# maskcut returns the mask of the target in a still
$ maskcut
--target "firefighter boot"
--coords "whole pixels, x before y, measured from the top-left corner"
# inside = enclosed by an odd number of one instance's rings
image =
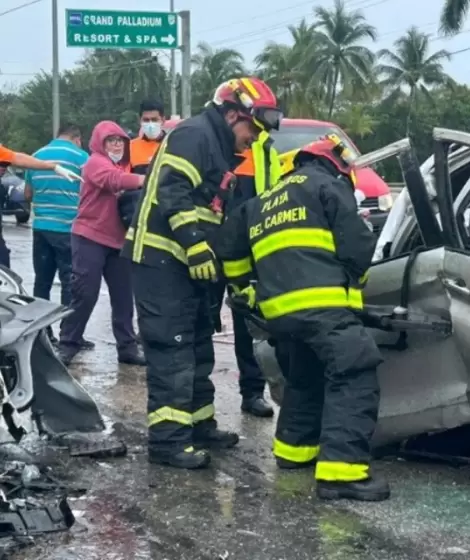
[[[215,422],[202,422],[193,427],[193,440],[196,447],[200,449],[228,449],[233,447],[238,444],[239,440],[238,434],[231,432],[219,430],[216,426]]]
[[[241,408],[243,412],[246,412],[254,416],[267,418],[268,417],[272,417],[274,413],[273,409],[266,401],[262,396],[257,396],[249,398],[244,398],[242,402]]]
[[[182,451],[169,453],[154,452],[149,448],[149,462],[155,464],[167,465],[179,468],[193,470],[207,467],[210,463],[211,459],[210,455],[206,451],[200,450],[196,450],[191,445]]]
[[[347,482],[317,480],[316,492],[318,497],[325,500],[335,500],[344,499],[364,501],[382,501],[387,500],[390,496],[390,488],[387,482],[383,480],[370,477],[364,480]]]

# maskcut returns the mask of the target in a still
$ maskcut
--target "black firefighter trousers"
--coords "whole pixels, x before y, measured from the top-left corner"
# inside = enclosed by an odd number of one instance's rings
[[[265,380],[254,355],[253,343],[253,339],[248,330],[244,317],[239,313],[232,311],[232,317],[234,333],[235,353],[237,364],[239,371],[239,383],[240,393],[243,399],[249,400],[258,397],[263,397],[265,388]],[[226,286],[225,282],[221,281],[212,287],[213,309],[214,315],[220,317],[221,310],[223,305]]]
[[[216,427],[214,416],[214,386],[210,378],[214,365],[213,330],[210,309],[208,289],[190,279],[187,267],[170,256],[159,261],[157,267],[133,263],[133,285],[140,332],[147,364],[149,450],[157,454],[177,453],[192,446],[193,438],[202,437],[205,431]]]
[[[320,480],[345,482],[365,479],[369,476],[370,444],[377,422],[379,402],[379,389],[376,369],[383,359],[373,339],[353,312],[346,309],[332,309],[314,312],[307,328],[297,333],[290,343],[290,364],[275,436],[273,450],[276,457],[298,464],[316,462],[316,478]]]

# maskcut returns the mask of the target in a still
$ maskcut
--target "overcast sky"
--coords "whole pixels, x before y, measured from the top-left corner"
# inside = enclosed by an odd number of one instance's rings
[[[192,19],[192,45],[193,51],[199,41],[207,41],[215,47],[229,47],[238,49],[245,57],[249,65],[267,41],[287,42],[290,38],[285,26],[298,23],[303,16],[311,19],[313,5],[331,6],[334,0],[292,0],[289,8],[289,0],[175,0],[175,10],[190,10]],[[36,4],[0,17],[0,73],[0,84],[18,84],[27,80],[39,69],[51,70],[51,0],[41,0]],[[433,35],[432,47],[436,50],[444,48],[453,51],[470,47],[470,17],[462,33],[450,40],[445,40],[437,35],[439,14],[443,0],[345,0],[349,8],[361,9],[368,21],[378,29],[379,37],[375,49],[391,47],[393,43],[409,26],[414,25]],[[85,51],[75,48],[67,48],[65,42],[65,9],[100,9],[127,10],[131,5],[133,10],[152,11],[166,11],[170,5],[168,0],[67,0],[58,0],[60,29],[60,69],[71,68]],[[470,83],[470,51],[455,56],[446,69],[458,81]],[[0,13],[23,4],[29,0],[0,0]],[[236,11],[231,11],[230,5],[236,6]]]

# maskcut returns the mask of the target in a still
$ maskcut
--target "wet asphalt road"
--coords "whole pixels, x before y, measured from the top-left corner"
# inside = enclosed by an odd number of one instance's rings
[[[106,290],[102,294],[85,336],[97,343],[95,351],[83,353],[72,368],[73,373],[95,397],[107,421],[120,423],[119,432],[131,448],[127,458],[102,461],[69,459],[60,451],[49,451],[48,458],[57,470],[90,487],[85,496],[70,500],[78,521],[70,532],[38,540],[36,546],[14,555],[15,560],[351,560],[385,560],[470,559],[470,469],[408,463],[392,459],[378,462],[375,469],[389,478],[393,488],[393,499],[383,504],[319,503],[315,497],[312,471],[285,473],[276,469],[270,450],[274,421],[247,417],[240,413],[236,368],[230,336],[219,337],[216,345],[217,359],[214,379],[217,389],[217,411],[221,427],[240,432],[241,441],[237,449],[215,455],[210,470],[191,473],[147,465],[145,451],[145,372],[140,368],[118,366],[112,338]],[[12,251],[12,268],[23,276],[26,289],[32,292],[31,231],[6,220],[5,236]]]

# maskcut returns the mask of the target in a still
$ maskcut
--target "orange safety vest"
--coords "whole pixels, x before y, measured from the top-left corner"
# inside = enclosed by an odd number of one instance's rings
[[[151,140],[140,137],[130,141],[130,160],[131,172],[145,175],[149,165],[155,154],[158,150],[162,142],[155,140]]]

